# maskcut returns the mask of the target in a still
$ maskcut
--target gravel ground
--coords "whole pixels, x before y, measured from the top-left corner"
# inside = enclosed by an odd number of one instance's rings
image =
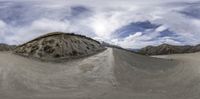
[[[199,60],[200,56],[200,53],[178,55],[158,56],[157,58],[153,57],[148,57],[139,55],[118,49],[113,49],[109,48],[101,53],[88,57],[60,63],[46,62],[42,62],[15,55],[10,52],[0,52],[0,99],[199,99],[200,95],[200,64]]]

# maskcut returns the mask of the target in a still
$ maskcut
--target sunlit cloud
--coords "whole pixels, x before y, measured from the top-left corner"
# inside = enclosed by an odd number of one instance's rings
[[[101,41],[105,41],[109,43],[115,44],[125,48],[141,48],[148,45],[156,45],[164,43],[175,44],[179,45],[190,44],[196,44],[200,43],[199,37],[200,35],[200,16],[197,14],[200,10],[198,10],[200,3],[196,0],[166,0],[168,1],[156,0],[147,1],[141,0],[128,0],[124,1],[120,0],[111,0],[107,1],[103,0],[96,0],[95,2],[92,0],[61,0],[57,1],[53,0],[28,0],[30,1],[22,0],[15,1],[11,0],[9,1],[0,1],[0,43],[17,44],[21,44],[30,40],[38,36],[51,32],[59,31],[64,32],[72,32],[88,36]]]

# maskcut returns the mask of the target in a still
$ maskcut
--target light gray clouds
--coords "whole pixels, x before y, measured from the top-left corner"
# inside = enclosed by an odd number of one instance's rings
[[[179,45],[186,44],[196,44],[200,43],[200,40],[196,37],[200,36],[200,20],[197,16],[193,17],[187,17],[190,15],[195,15],[192,13],[183,13],[186,9],[190,11],[190,5],[194,4],[193,1],[198,2],[198,0],[169,0],[165,1],[159,0],[153,0],[149,1],[143,0],[80,0],[37,0],[15,0],[17,1],[12,0],[8,1],[0,1],[0,42],[3,42],[11,44],[19,44],[23,43],[40,35],[50,32],[58,31],[67,32],[73,32],[89,36],[96,39],[105,41],[119,45],[126,48],[140,48],[149,45],[157,45],[162,43],[179,44]],[[120,33],[126,33],[124,37],[120,37],[121,34],[115,31],[121,29]],[[193,5],[192,9],[196,6],[198,7],[194,11],[200,11],[200,9],[198,10],[199,5]],[[156,28],[152,28],[148,25],[152,25],[159,26]],[[129,25],[140,22],[142,23],[138,25]],[[145,23],[148,21],[150,24]],[[136,31],[137,28],[141,28]],[[125,26],[129,26],[128,28]]]

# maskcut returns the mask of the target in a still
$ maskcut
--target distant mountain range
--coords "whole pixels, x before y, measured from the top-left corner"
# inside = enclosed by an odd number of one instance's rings
[[[105,42],[101,42],[101,45],[105,47],[115,48],[127,51],[135,53],[136,53],[138,52],[134,49],[129,49],[123,48],[117,45],[112,44]]]
[[[190,45],[179,46],[177,45],[164,44],[156,46],[148,46],[141,49],[126,49],[116,45],[110,44],[105,42],[101,42],[101,45],[105,47],[109,47],[114,48],[121,49],[132,52],[143,55],[161,55],[176,54],[188,53],[192,53],[200,51],[200,44],[194,46]],[[14,45],[9,45],[1,43],[0,44],[0,51],[10,51],[16,48],[16,46]]]
[[[183,46],[179,46],[166,44],[161,44],[163,45],[155,46],[148,46],[141,49],[137,51],[137,53],[145,55],[159,55],[174,54],[178,54],[187,53],[191,53],[200,51],[200,44],[195,46],[187,45]]]
[[[139,49],[126,49],[116,45],[111,44],[104,42],[102,42],[102,45],[106,47],[109,47],[121,49],[131,52],[143,55],[161,55],[176,54],[191,53],[197,52],[200,51],[200,44],[196,45],[197,46],[186,45],[182,46],[174,45],[167,44],[163,44],[156,46],[149,46]]]
[[[13,45],[9,45],[1,43],[0,44],[0,51],[9,51],[15,48],[17,46]]]

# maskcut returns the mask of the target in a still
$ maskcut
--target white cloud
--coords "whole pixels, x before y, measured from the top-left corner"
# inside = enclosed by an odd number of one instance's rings
[[[5,32],[7,28],[7,24],[1,20],[0,21],[0,35],[1,37],[5,36]]]
[[[34,21],[28,30],[30,30],[30,33],[34,33],[31,31],[35,31],[33,32],[37,31],[41,33],[43,32],[58,31],[66,31],[69,27],[69,23],[66,21],[62,22],[54,20],[46,19],[42,19]]]
[[[7,42],[6,42],[6,38],[7,38],[9,34],[7,33],[9,29],[8,30],[9,27],[8,26],[4,21],[0,20],[0,43],[9,43]]]
[[[13,12],[13,15],[19,16],[20,14],[23,24],[23,20],[29,20],[28,24],[14,26],[11,24],[0,21],[0,36],[3,37],[5,42],[12,44],[19,44],[34,38],[45,33],[57,31],[68,32],[73,32],[78,33],[92,37],[96,39],[114,43],[127,48],[140,48],[150,44],[150,45],[157,44],[164,42],[176,44],[180,44],[180,42],[173,39],[178,39],[185,40],[187,44],[198,43],[200,40],[196,37],[200,37],[200,26],[200,21],[186,17],[176,11],[182,10],[182,6],[171,6],[169,7],[164,4],[176,2],[190,2],[196,0],[169,0],[165,1],[161,0],[153,0],[149,1],[143,0],[106,0],[95,0],[95,2],[92,0],[61,0],[57,1],[53,0],[32,0],[28,1],[24,0],[14,1],[10,0],[14,5],[21,4],[21,7],[25,6],[30,8],[24,8],[23,12]],[[134,33],[124,38],[114,38],[114,31],[133,22],[144,21],[148,20],[154,24],[162,25],[155,30],[145,30],[145,33],[140,32]],[[80,17],[71,16],[72,11],[69,8],[73,6],[82,6],[87,8],[92,11],[90,14],[84,15]],[[170,38],[171,37],[156,38],[161,34],[159,33],[165,30],[168,29],[179,35],[180,37],[176,37]],[[15,34],[12,35],[6,35],[7,32],[11,32]],[[1,16],[9,14],[4,13],[0,15]],[[20,8],[13,8],[15,9],[10,9],[11,11]],[[13,22],[18,22],[17,18]],[[9,6],[3,5],[6,6],[9,10]]]
[[[15,39],[22,43],[32,39],[40,35],[42,35],[49,32],[55,31],[59,31],[63,32],[67,30],[68,30],[69,26],[70,25],[66,22],[62,22],[54,20],[44,19],[45,18],[41,19],[31,22],[33,23],[29,26],[22,27],[20,28],[16,28],[15,35],[14,34],[12,39]],[[24,39],[19,39],[22,38]],[[10,43],[12,43],[11,41]]]
[[[158,32],[161,32],[167,29],[167,27],[163,25],[159,27],[154,31]]]
[[[174,40],[172,39],[174,38],[168,37],[162,37],[164,38],[160,39],[162,43],[170,44],[177,45],[182,45],[181,42]]]

